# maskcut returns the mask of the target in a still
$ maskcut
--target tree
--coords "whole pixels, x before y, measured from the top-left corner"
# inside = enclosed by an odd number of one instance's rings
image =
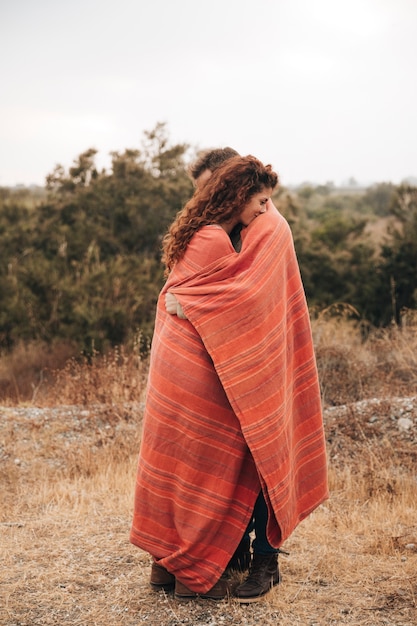
[[[80,155],[67,171],[59,164],[47,178],[48,196],[31,215],[30,229],[25,231],[25,219],[29,222],[29,213],[24,207],[12,213],[6,206],[0,214],[0,255],[4,268],[11,265],[13,278],[0,274],[0,288],[9,309],[0,313],[0,339],[9,347],[19,338],[42,339],[49,342],[57,338],[76,340],[82,350],[104,350],[109,346],[130,341],[139,330],[149,338],[152,334],[156,299],[163,282],[163,269],[161,265],[161,240],[170,222],[192,193],[192,185],[187,175],[184,160],[187,145],[170,145],[164,125],[159,124],[154,131],[145,134],[144,147],[112,153],[111,170],[98,173],[95,164],[96,149],[91,148]]]
[[[391,319],[398,323],[401,319],[401,312],[405,309],[417,309],[417,188],[409,185],[402,185],[397,188],[392,204],[390,212],[397,219],[396,226],[391,229],[389,239],[382,249],[381,275],[385,285],[385,289],[389,292],[390,296]]]
[[[92,147],[79,156],[77,160],[75,160],[73,165],[69,170],[67,175],[62,165],[58,164],[54,169],[46,178],[46,187],[49,191],[53,191],[62,193],[67,192],[72,192],[78,187],[86,187],[99,176],[95,164],[95,156],[98,151]]]

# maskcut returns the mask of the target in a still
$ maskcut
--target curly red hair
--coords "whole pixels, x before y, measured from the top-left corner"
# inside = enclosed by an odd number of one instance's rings
[[[277,186],[279,181],[278,176],[272,169],[271,165],[264,165],[257,159],[250,155],[245,157],[237,156],[230,158],[220,167],[216,169],[202,188],[198,189],[177,215],[163,241],[163,255],[162,259],[165,264],[167,273],[181,259],[194,233],[204,225],[227,222],[240,215],[247,204],[254,195],[261,192],[265,189],[273,189]]]

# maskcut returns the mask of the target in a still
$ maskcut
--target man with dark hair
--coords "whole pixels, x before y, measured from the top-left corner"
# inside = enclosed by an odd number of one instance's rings
[[[240,156],[237,151],[230,147],[219,148],[203,150],[198,153],[198,158],[188,167],[188,172],[194,183],[197,189],[202,188],[214,171],[224,164],[228,160],[233,157]],[[236,251],[239,252],[241,248],[241,243],[240,232],[242,227],[239,223],[230,234],[230,238]]]
[[[231,157],[239,156],[237,151],[230,147],[221,148],[204,150],[199,152],[197,160],[191,164],[188,171],[190,176],[193,180],[197,188],[204,185],[204,184],[215,170]]]

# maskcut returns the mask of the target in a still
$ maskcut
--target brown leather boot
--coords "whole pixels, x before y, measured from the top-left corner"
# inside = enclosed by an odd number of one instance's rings
[[[222,600],[227,596],[229,591],[227,582],[222,576],[208,592],[199,594],[191,590],[178,580],[176,580],[175,587],[175,598],[180,601],[188,601],[198,598],[216,601]]]
[[[163,567],[155,562],[152,562],[150,583],[153,589],[159,591],[159,590],[170,591],[174,590],[175,584],[175,576]]]
[[[182,601],[187,601],[195,599],[198,597],[198,594],[187,587],[176,578],[175,585],[175,599]]]
[[[240,603],[245,604],[257,602],[271,590],[273,586],[279,584],[280,580],[280,575],[278,565],[278,554],[265,555],[261,555],[254,553],[252,561],[247,579],[235,589],[235,596]]]
[[[209,591],[204,594],[200,594],[200,598],[209,600],[218,601],[223,600],[227,596],[229,591],[229,587],[227,581],[222,576],[216,583]]]

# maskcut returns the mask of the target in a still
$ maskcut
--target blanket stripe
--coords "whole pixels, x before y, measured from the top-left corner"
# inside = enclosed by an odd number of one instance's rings
[[[138,467],[131,541],[148,552],[192,590],[204,592],[215,584],[237,546],[250,518],[257,495],[262,487],[268,506],[268,539],[278,548],[302,520],[327,497],[326,461],[319,388],[308,311],[288,223],[272,208],[260,216],[244,231],[241,252],[235,252],[226,233],[218,227],[205,227],[195,234],[183,259],[174,268],[159,298],[152,349],[142,441]],[[176,295],[188,317],[186,321],[165,313],[164,298],[167,289]]]

